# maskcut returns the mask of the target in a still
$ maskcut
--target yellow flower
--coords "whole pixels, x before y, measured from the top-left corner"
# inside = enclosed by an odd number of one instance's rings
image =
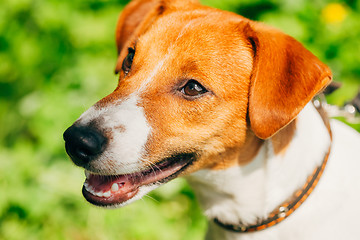
[[[347,11],[345,7],[341,4],[337,3],[329,3],[322,11],[322,19],[327,23],[334,24],[343,22],[345,18],[347,15]]]

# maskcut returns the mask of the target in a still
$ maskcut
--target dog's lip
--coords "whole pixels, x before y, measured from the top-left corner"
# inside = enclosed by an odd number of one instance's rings
[[[192,163],[195,158],[195,154],[177,154],[149,167],[142,171],[120,175],[101,175],[92,173],[85,171],[87,177],[83,187],[82,192],[86,200],[93,204],[100,206],[107,206],[118,205],[127,201],[134,197],[138,192],[140,187],[163,183],[167,182],[176,177],[188,167]]]

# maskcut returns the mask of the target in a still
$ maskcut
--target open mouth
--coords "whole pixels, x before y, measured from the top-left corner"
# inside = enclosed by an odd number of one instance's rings
[[[163,183],[167,182],[175,178],[189,166],[195,159],[195,154],[179,154],[166,159],[144,170],[144,171],[121,175],[101,175],[90,173],[85,170],[86,178],[82,191],[83,194],[86,200],[93,204],[100,206],[111,206],[123,203],[133,198],[138,193],[141,186],[146,186]]]

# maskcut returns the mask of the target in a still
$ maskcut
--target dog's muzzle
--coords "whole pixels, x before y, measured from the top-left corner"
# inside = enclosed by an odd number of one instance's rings
[[[92,127],[88,126],[82,126],[75,124],[70,127],[64,132],[63,137],[65,141],[65,147],[66,151],[76,165],[83,167],[103,152],[106,147],[107,142],[107,138],[101,133],[97,130]]]

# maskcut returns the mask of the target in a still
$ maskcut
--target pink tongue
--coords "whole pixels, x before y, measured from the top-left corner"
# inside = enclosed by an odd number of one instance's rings
[[[85,198],[90,202],[96,205],[104,206],[116,204],[124,202],[132,198],[137,194],[140,183],[136,180],[138,176],[134,175],[105,176],[90,174],[85,181],[84,186],[82,191]]]
[[[130,187],[130,186],[134,187],[134,182],[132,178],[128,175],[114,176],[107,176],[95,175],[91,174],[86,180],[86,182],[90,185],[98,192],[106,192],[110,190],[114,183],[117,183],[120,189],[126,186],[126,187]]]
[[[116,195],[125,194],[132,192],[140,186],[156,182],[169,176],[175,172],[179,171],[184,164],[177,164],[170,167],[163,167],[160,171],[153,170],[146,172],[141,172],[137,173],[114,176],[106,176],[102,175],[90,174],[87,178],[85,182],[96,192],[106,192],[110,191]],[[111,187],[115,184],[118,186],[114,188]]]

